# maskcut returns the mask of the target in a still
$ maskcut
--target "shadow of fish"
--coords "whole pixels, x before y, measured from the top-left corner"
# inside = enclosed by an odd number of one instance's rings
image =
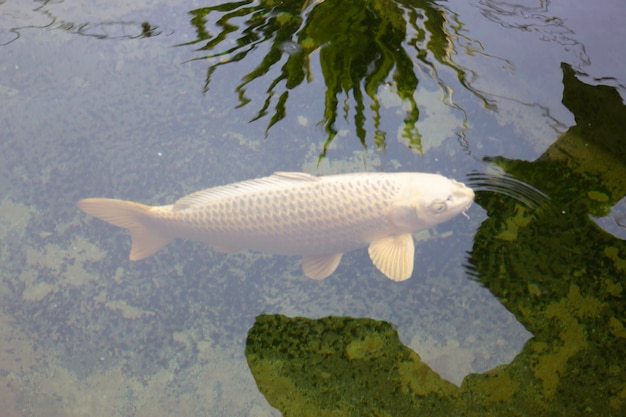
[[[375,266],[392,281],[404,281],[412,275],[414,261],[414,242],[411,234],[446,221],[466,211],[473,204],[474,191],[463,184],[436,174],[418,173],[358,173],[324,176],[293,172],[277,172],[271,176],[207,189],[186,196],[171,205],[153,207],[132,202],[109,199],[94,198],[79,200],[78,207],[84,212],[130,231],[132,242],[130,259],[134,261],[149,257],[176,238],[205,242],[219,251],[230,252],[248,249],[272,254],[303,256],[303,274],[314,279],[325,279],[337,269],[343,253],[368,246],[369,255]]]

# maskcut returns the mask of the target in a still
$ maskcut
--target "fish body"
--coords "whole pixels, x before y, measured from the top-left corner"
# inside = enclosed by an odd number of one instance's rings
[[[390,279],[397,281],[408,279],[413,272],[414,254],[413,233],[446,221],[467,210],[473,202],[475,192],[463,184],[436,174],[418,173],[358,173],[324,176],[316,176],[295,172],[277,172],[272,176],[211,188],[188,195],[171,205],[153,207],[126,201],[107,199],[83,199],[77,204],[83,211],[119,227],[129,229],[132,240],[130,260],[139,260],[150,256],[176,238],[205,242],[221,252],[251,250],[280,255],[297,255],[303,257],[303,271],[309,278],[324,279],[335,271],[344,253],[363,247],[369,247],[369,254],[375,266]]]

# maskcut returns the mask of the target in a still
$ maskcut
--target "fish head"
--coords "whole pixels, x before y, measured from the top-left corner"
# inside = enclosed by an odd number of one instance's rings
[[[473,190],[464,184],[437,174],[412,173],[405,176],[403,183],[392,205],[392,222],[403,232],[415,232],[426,229],[449,220],[460,214],[466,215],[465,213],[473,203],[475,194]]]

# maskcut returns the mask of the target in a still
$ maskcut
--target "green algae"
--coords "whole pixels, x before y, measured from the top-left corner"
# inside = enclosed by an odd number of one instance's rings
[[[540,355],[536,357],[536,361],[531,368],[536,378],[541,381],[543,398],[552,400],[561,379],[561,375],[565,375],[572,371],[566,368],[573,365],[568,363],[577,353],[588,348],[585,330],[577,319],[581,318],[589,312],[598,310],[598,301],[592,298],[587,298],[583,301],[576,286],[572,285],[570,289],[570,294],[559,302],[550,304],[544,313],[547,320],[556,320],[561,328],[559,335],[560,343],[554,343]]]
[[[386,415],[393,416],[416,415],[427,410],[431,416],[446,416],[458,411],[468,416],[493,415],[579,415],[574,410],[581,407],[581,401],[564,403],[566,397],[573,401],[578,394],[569,392],[563,378],[572,373],[576,356],[589,349],[589,343],[583,327],[576,320],[576,316],[585,316],[576,307],[579,296],[573,295],[551,305],[545,314],[549,319],[559,321],[562,331],[556,340],[543,342],[531,341],[513,362],[482,374],[469,375],[460,388],[448,383],[421,361],[419,355],[402,345],[393,327],[389,323],[342,317],[328,317],[317,320],[271,315],[259,316],[249,332],[246,348],[246,358],[259,389],[271,404],[287,416],[313,415],[336,416]],[[618,389],[610,399],[595,397],[585,408],[611,413],[623,408],[622,392]],[[376,357],[346,355],[354,343],[361,344],[369,339],[368,346],[375,346]],[[614,379],[624,377],[620,365],[612,365],[608,372]],[[386,343],[371,343],[375,340]]]
[[[626,338],[626,329],[624,326],[624,324],[614,317],[609,318],[609,325],[611,329],[612,334],[616,337],[619,338]]]
[[[402,393],[414,395],[421,397],[425,397],[431,394],[441,396],[454,394],[456,387],[441,378],[437,373],[433,371],[425,364],[421,360],[417,353],[411,352],[408,359],[399,363],[397,367],[397,371],[399,376],[402,387]]]
[[[390,416],[409,415],[417,411],[433,407],[456,389],[454,385],[442,379],[420,360],[419,356],[401,343],[395,329],[389,323],[366,319],[353,319],[342,317],[328,317],[317,320],[302,318],[290,318],[280,315],[265,315],[257,317],[255,324],[249,331],[246,346],[246,358],[260,390],[274,407],[278,407],[285,416],[319,415],[324,416],[365,416],[386,415]]]
[[[620,252],[618,248],[614,246],[607,246],[604,251],[604,254],[613,261],[616,268],[622,272],[626,272],[626,258],[618,256]]]
[[[364,338],[351,341],[346,347],[345,354],[349,360],[354,360],[366,358],[377,358],[381,352],[384,345],[384,340],[371,336],[367,336]]]
[[[599,191],[593,190],[587,193],[588,198],[594,201],[604,203],[609,201],[610,197],[605,193]]]
[[[517,206],[514,216],[506,219],[502,229],[496,236],[496,239],[507,241],[515,241],[518,236],[519,229],[524,227],[529,224],[532,220],[532,214],[529,214],[526,209],[521,206]]]

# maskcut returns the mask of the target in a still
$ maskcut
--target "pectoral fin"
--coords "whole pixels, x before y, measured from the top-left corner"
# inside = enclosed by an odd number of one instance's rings
[[[338,266],[341,260],[343,253],[338,254],[322,255],[302,258],[302,268],[305,275],[310,278],[317,280],[321,280],[326,278],[334,272]]]
[[[375,241],[370,244],[368,251],[373,264],[385,275],[390,279],[394,281],[403,281],[411,277],[414,265],[414,242],[411,234],[406,234],[402,235],[386,237]]]

